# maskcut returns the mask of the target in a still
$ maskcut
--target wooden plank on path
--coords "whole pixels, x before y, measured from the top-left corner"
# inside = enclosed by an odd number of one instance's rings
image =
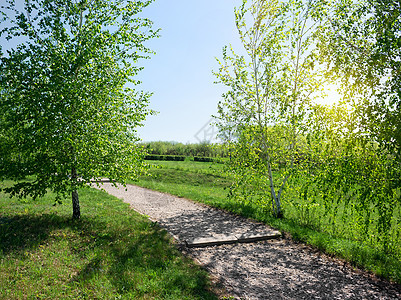
[[[263,233],[258,233],[252,234],[254,233],[248,233],[237,236],[238,242],[241,243],[249,243],[254,242],[267,240],[274,239],[281,237],[281,233],[278,231],[273,231],[269,232]]]
[[[281,233],[278,231],[268,231],[270,232],[258,233],[247,233],[239,235],[219,235],[207,237],[200,237],[185,241],[186,246],[190,248],[199,247],[204,247],[220,245],[228,244],[241,243],[250,243],[254,242],[267,240],[274,239],[281,237]]]
[[[203,247],[220,245],[237,243],[238,241],[237,237],[234,235],[228,236],[223,235],[219,236],[205,237],[197,238],[186,241],[186,245],[190,248],[195,247]]]

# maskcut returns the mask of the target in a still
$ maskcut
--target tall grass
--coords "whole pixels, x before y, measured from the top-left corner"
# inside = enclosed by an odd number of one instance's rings
[[[286,217],[295,220],[301,224],[318,230],[326,232],[331,235],[346,238],[378,249],[401,260],[401,226],[401,203],[396,201],[397,196],[395,194],[393,199],[388,199],[388,203],[393,203],[392,212],[388,217],[389,225],[389,229],[385,232],[380,232],[379,229],[380,216],[379,209],[386,204],[375,203],[375,201],[364,203],[364,208],[358,197],[358,187],[354,186],[352,190],[347,190],[351,196],[346,195],[347,192],[339,188],[335,190],[329,195],[323,193],[319,193],[320,190],[316,183],[301,179],[302,182],[293,183],[292,187],[287,190],[285,196]]]

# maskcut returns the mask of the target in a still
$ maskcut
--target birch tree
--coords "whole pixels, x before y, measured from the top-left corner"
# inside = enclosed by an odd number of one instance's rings
[[[8,0],[1,8],[3,18],[0,31],[2,43],[15,38],[23,38],[23,42],[0,56],[0,112],[2,116],[0,130],[4,144],[0,148],[0,179],[12,179],[17,183],[4,190],[13,196],[26,197],[41,197],[49,188],[61,196],[68,193],[72,196],[73,218],[80,218],[78,188],[85,186],[92,181],[105,177],[114,182],[124,182],[129,178],[135,178],[143,169],[141,149],[135,144],[138,139],[135,130],[150,112],[147,107],[150,94],[135,90],[135,76],[141,70],[137,62],[152,52],[143,45],[147,40],[157,36],[157,31],[152,30],[152,22],[137,15],[153,1],[97,0],[26,0],[21,11],[16,7],[14,0]]]
[[[313,1],[303,1],[255,0],[250,3],[244,0],[241,7],[235,10],[236,25],[243,49],[235,50],[232,46],[223,48],[223,57],[219,60],[220,68],[215,74],[219,82],[230,88],[218,105],[217,123],[222,132],[236,132],[237,140],[228,141],[232,152],[232,158],[230,162],[230,170],[236,175],[236,182],[231,192],[233,196],[241,198],[245,201],[261,201],[270,206],[266,200],[266,194],[271,194],[272,212],[277,218],[283,215],[281,202],[283,191],[289,179],[296,169],[302,146],[302,134],[305,130],[305,120],[310,112],[313,96],[321,87],[323,79],[319,69],[314,65],[315,31],[319,23],[313,19],[319,8]],[[273,171],[279,171],[277,176]]]

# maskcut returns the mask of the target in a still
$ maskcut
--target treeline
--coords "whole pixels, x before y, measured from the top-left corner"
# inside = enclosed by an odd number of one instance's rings
[[[178,157],[193,157],[197,160],[201,158],[208,158],[225,157],[227,156],[226,151],[224,148],[217,144],[203,143],[199,143],[197,144],[193,143],[185,144],[177,142],[161,141],[157,141],[153,142],[147,142],[142,144],[145,148],[149,157],[163,156],[167,158],[164,160],[175,160],[168,158],[173,156]]]

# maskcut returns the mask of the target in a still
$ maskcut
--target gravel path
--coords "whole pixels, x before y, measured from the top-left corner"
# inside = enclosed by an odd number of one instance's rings
[[[345,263],[327,256],[303,244],[296,243],[290,239],[280,238],[280,239],[251,243],[242,243],[199,248],[191,248],[185,250],[188,254],[202,265],[224,285],[229,294],[238,299],[401,299],[401,287],[378,279],[363,272],[355,270]],[[109,183],[105,183],[102,187],[106,191],[130,204],[132,208],[156,221],[176,238],[182,241],[197,237],[209,237],[234,234],[270,232],[272,229],[263,224],[255,222],[181,198],[131,185],[124,188],[115,188]]]

